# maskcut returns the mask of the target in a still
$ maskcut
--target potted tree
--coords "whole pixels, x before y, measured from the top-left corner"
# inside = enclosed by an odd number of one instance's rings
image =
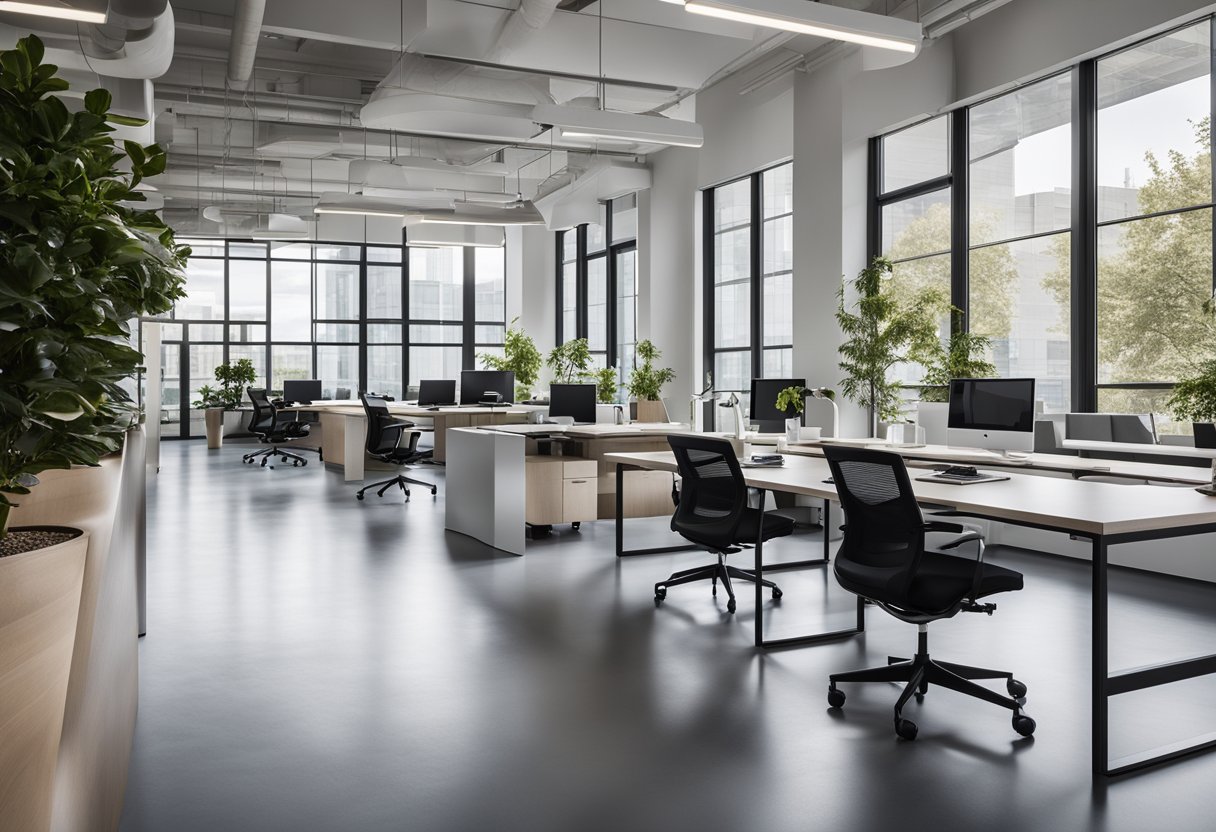
[[[1197,367],[1194,374],[1177,382],[1167,403],[1167,407],[1176,419],[1192,422],[1196,447],[1216,447],[1216,394],[1216,360],[1202,361]]]
[[[970,332],[955,330],[945,348],[939,345],[933,358],[926,366],[917,407],[918,423],[925,429],[926,441],[932,444],[944,444],[946,440],[947,416],[947,406],[950,380],[957,378],[982,378],[994,376],[997,367],[985,358],[991,343],[988,337]]]
[[[22,742],[0,731],[0,790],[14,798],[0,803],[0,828],[42,829],[49,804],[88,537],[79,530],[52,527],[8,528],[11,508],[29,498],[43,471],[98,465],[102,457],[121,449],[126,432],[141,417],[124,386],[142,363],[142,355],[130,346],[132,319],[166,312],[183,293],[183,265],[189,249],[175,245],[172,234],[156,215],[129,206],[144,199],[134,188],[143,178],[163,172],[166,159],[160,147],[124,142],[125,153],[113,142],[111,124],[133,122],[110,113],[111,95],[101,88],[85,94],[82,111],[71,113],[57,95],[69,87],[53,65],[43,64],[44,48],[39,39],[31,35],[0,55],[0,230],[0,480],[0,627],[25,641],[0,655],[0,677],[38,680],[27,689],[45,706],[27,710],[27,702],[7,702],[11,712],[23,714]],[[46,505],[39,515],[53,522],[55,512]],[[20,620],[37,623],[27,627],[8,627]],[[119,165],[129,161],[130,173],[119,172]],[[16,766],[13,753],[25,753]]]
[[[542,361],[542,356],[533,339],[517,326],[518,317],[511,321],[504,339],[503,356],[483,352],[479,357],[483,366],[488,369],[514,372],[517,402],[532,399],[534,389],[539,377]]]
[[[661,352],[649,339],[636,343],[636,357],[641,363],[631,371],[626,387],[627,393],[637,401],[637,420],[644,423],[666,421],[666,412],[661,401],[662,388],[676,378],[674,371],[669,368],[656,368],[653,363],[661,357]]]
[[[839,289],[836,319],[845,338],[839,348],[839,367],[845,374],[840,386],[844,395],[869,411],[872,435],[878,437],[879,421],[896,421],[899,417],[902,404],[900,383],[889,378],[889,371],[895,365],[906,362],[929,363],[939,348],[938,320],[950,306],[944,292],[935,288],[924,289],[905,299],[899,297],[884,284],[892,273],[892,261],[877,256],[851,283],[856,299],[852,308],[846,307],[846,285]]]
[[[235,429],[239,420],[238,410],[246,388],[256,381],[256,369],[251,359],[243,358],[233,362],[226,362],[216,367],[214,373],[218,388],[205,385],[199,388],[199,399],[193,403],[195,408],[204,409],[207,444],[208,449],[221,449],[224,435]]]
[[[553,374],[553,383],[568,384],[582,381],[588,377],[592,361],[587,338],[576,338],[556,346],[547,356],[547,364]]]
[[[597,394],[597,403],[606,405],[615,403],[618,399],[620,386],[618,370],[614,367],[606,367],[590,372],[587,377],[596,384]]]

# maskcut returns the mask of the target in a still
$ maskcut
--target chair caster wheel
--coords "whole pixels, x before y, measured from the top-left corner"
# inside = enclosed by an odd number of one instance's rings
[[[774,599],[781,599],[783,596],[783,592],[778,588],[774,586],[771,597]]]
[[[581,524],[577,521],[572,523],[572,529],[575,531],[579,531]]]
[[[658,606],[666,598],[667,592],[666,588],[661,586],[656,588],[654,594],[655,605]]]
[[[830,707],[836,709],[842,708],[846,700],[846,696],[844,692],[830,685],[828,693],[828,702]]]
[[[279,458],[281,462],[286,463],[289,461],[287,457],[283,456]]]
[[[900,718],[896,718],[895,729],[898,736],[904,740],[911,741],[916,739],[918,732],[918,728],[916,724],[910,720]]]
[[[1010,696],[1016,699],[1024,697],[1027,692],[1027,686],[1018,680],[1010,678],[1007,683],[1007,690]]]
[[[356,496],[357,500],[362,501],[364,500],[364,494],[360,493],[357,493]]]
[[[1015,731],[1020,735],[1024,737],[1032,736],[1037,726],[1034,719],[1024,714],[1015,713],[1012,719],[1012,725]]]
[[[736,610],[736,601],[732,598],[727,605],[727,612],[733,614]]]
[[[431,492],[432,496],[436,496],[437,494],[437,488],[432,487]]]

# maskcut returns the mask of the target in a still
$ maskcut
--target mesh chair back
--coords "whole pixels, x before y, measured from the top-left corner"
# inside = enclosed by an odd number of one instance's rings
[[[396,437],[386,437],[384,427],[394,421],[388,408],[386,399],[376,395],[360,393],[360,397],[367,417],[367,427],[366,450],[373,455],[384,453],[392,449],[396,441]]]
[[[249,432],[261,436],[268,435],[274,431],[276,420],[276,410],[270,400],[268,392],[265,388],[247,388],[247,394],[252,404],[253,409],[248,428]]]
[[[846,589],[875,600],[898,605],[906,596],[924,550],[923,518],[915,499],[903,459],[897,454],[874,450],[828,446],[824,449],[847,520],[844,537],[835,564],[836,576]]]
[[[726,439],[674,434],[667,437],[676,459],[681,479],[680,498],[671,522],[672,529],[691,541],[716,549],[729,547],[736,542],[737,531],[747,506],[747,485],[731,443]]]

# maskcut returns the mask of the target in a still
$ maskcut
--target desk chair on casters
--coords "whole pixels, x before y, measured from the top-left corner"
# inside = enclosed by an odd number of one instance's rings
[[[757,582],[754,572],[726,565],[724,556],[740,551],[744,545],[792,534],[794,521],[748,507],[748,488],[731,443],[724,439],[685,435],[668,435],[668,441],[675,455],[681,480],[679,501],[671,521],[671,529],[690,541],[717,555],[717,563],[675,573],[665,580],[655,584],[655,605],[663,602],[669,587],[706,579],[711,580],[715,597],[719,580],[728,594],[727,611],[733,614],[737,608],[731,579]],[[779,599],[783,594],[774,582],[763,580],[760,584],[771,589],[773,599]]]
[[[407,430],[414,427],[414,423],[392,418],[385,398],[369,394],[360,394],[367,421],[366,453],[381,461],[400,466],[418,463],[430,458],[432,451],[420,451],[417,446],[420,436],[420,431]],[[381,496],[395,485],[400,487],[408,501],[410,493],[407,483],[430,488],[432,495],[437,494],[437,487],[432,483],[400,475],[391,479],[370,484],[359,490],[356,495],[358,500],[363,500],[365,491],[378,487],[377,496]],[[402,440],[408,436],[406,443],[402,448]]]
[[[1022,574],[984,562],[984,537],[957,524],[923,519],[901,456],[880,451],[829,446],[824,449],[847,520],[842,543],[833,565],[840,586],[872,602],[900,620],[919,625],[917,654],[911,660],[891,658],[884,667],[830,675],[828,700],[831,708],[842,708],[846,696],[836,685],[843,682],[905,682],[905,687],[894,708],[896,734],[906,740],[914,740],[918,726],[902,716],[902,709],[914,694],[920,701],[932,683],[1013,710],[1012,725],[1017,734],[1028,737],[1035,731],[1035,721],[1022,712],[1027,687],[1008,672],[935,661],[928,656],[927,625],[933,621],[952,617],[961,611],[992,614],[997,605],[977,600],[995,593],[1022,589]],[[926,549],[925,532],[946,532],[959,535],[936,550]],[[975,562],[943,552],[974,541],[978,552]],[[1006,679],[1007,697],[973,682],[977,679]]]
[[[260,458],[263,468],[277,455],[283,463],[291,461],[294,467],[307,466],[307,459],[281,446],[286,443],[309,435],[309,424],[292,419],[280,419],[277,410],[271,402],[266,389],[246,388],[253,408],[248,430],[262,442],[272,447],[248,453],[243,456],[243,463],[252,464]]]

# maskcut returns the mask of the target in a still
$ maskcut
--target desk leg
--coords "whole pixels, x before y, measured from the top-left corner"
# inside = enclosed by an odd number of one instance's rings
[[[344,443],[343,447],[344,461],[344,481],[359,481],[364,480],[366,431],[366,419],[361,416],[346,418],[344,426]]]
[[[1092,767],[1095,775],[1104,776],[1108,773],[1108,603],[1107,568],[1108,544],[1102,536],[1096,536],[1092,544],[1092,684],[1091,697]]]
[[[692,544],[636,549],[624,549],[624,497],[623,493],[625,480],[624,473],[627,467],[624,463],[617,463],[616,467],[615,524],[615,537],[616,557],[623,557],[678,552],[702,548]]]

